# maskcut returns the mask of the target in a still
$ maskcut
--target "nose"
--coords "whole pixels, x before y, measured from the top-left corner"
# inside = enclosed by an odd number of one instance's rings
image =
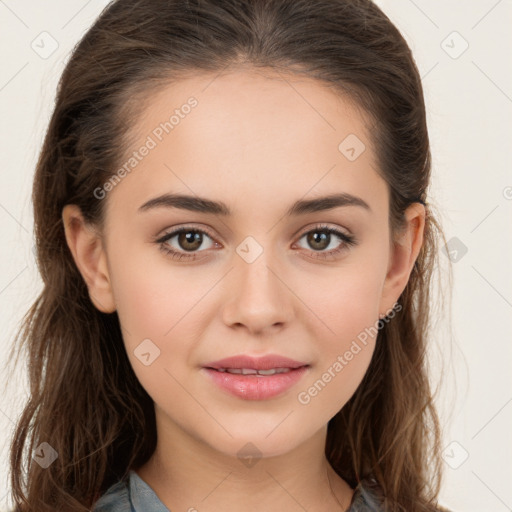
[[[226,292],[229,298],[225,301],[222,314],[224,323],[230,327],[240,329],[246,329],[250,334],[259,335],[275,331],[289,324],[293,315],[293,299],[294,295],[286,281],[286,277],[277,262],[275,258],[271,258],[270,251],[264,250],[256,260],[250,263],[237,255],[235,259],[235,268],[229,273]]]

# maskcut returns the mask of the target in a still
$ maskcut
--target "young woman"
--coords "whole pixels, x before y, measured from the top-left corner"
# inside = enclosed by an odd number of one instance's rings
[[[427,198],[431,164],[423,94],[418,71],[406,42],[384,13],[369,0],[119,0],[111,3],[76,47],[60,81],[56,102],[35,174],[33,196],[38,264],[45,287],[26,317],[16,349],[27,349],[31,396],[18,423],[11,446],[12,494],[18,511],[251,511],[435,511],[440,484],[440,430],[429,385],[425,354],[429,336],[429,288],[442,232]]]

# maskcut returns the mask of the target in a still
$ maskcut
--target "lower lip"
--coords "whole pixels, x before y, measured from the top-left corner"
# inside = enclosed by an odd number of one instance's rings
[[[289,389],[299,381],[309,368],[307,367],[301,367],[285,373],[263,376],[235,374],[225,372],[221,372],[208,368],[203,368],[218,386],[236,396],[248,400],[265,400],[280,395]]]

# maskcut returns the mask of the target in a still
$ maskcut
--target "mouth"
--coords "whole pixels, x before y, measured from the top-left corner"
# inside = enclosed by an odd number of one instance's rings
[[[207,369],[216,371],[222,373],[226,373],[240,375],[252,375],[258,377],[270,376],[271,375],[287,373],[303,368],[309,367],[309,365],[303,365],[298,367],[291,367],[273,368],[262,370],[264,369],[242,368],[220,368],[206,367]]]

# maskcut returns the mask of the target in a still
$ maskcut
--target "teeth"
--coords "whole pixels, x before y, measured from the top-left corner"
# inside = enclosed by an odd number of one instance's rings
[[[292,370],[289,368],[277,368],[265,370],[245,369],[239,369],[231,368],[227,369],[223,368],[219,368],[217,371],[230,373],[234,374],[253,375],[273,375],[277,373],[287,373]]]
[[[276,373],[286,373],[292,370],[289,369],[291,368],[278,368],[274,369],[264,370],[260,370],[259,369],[258,374],[263,375],[272,375]]]

